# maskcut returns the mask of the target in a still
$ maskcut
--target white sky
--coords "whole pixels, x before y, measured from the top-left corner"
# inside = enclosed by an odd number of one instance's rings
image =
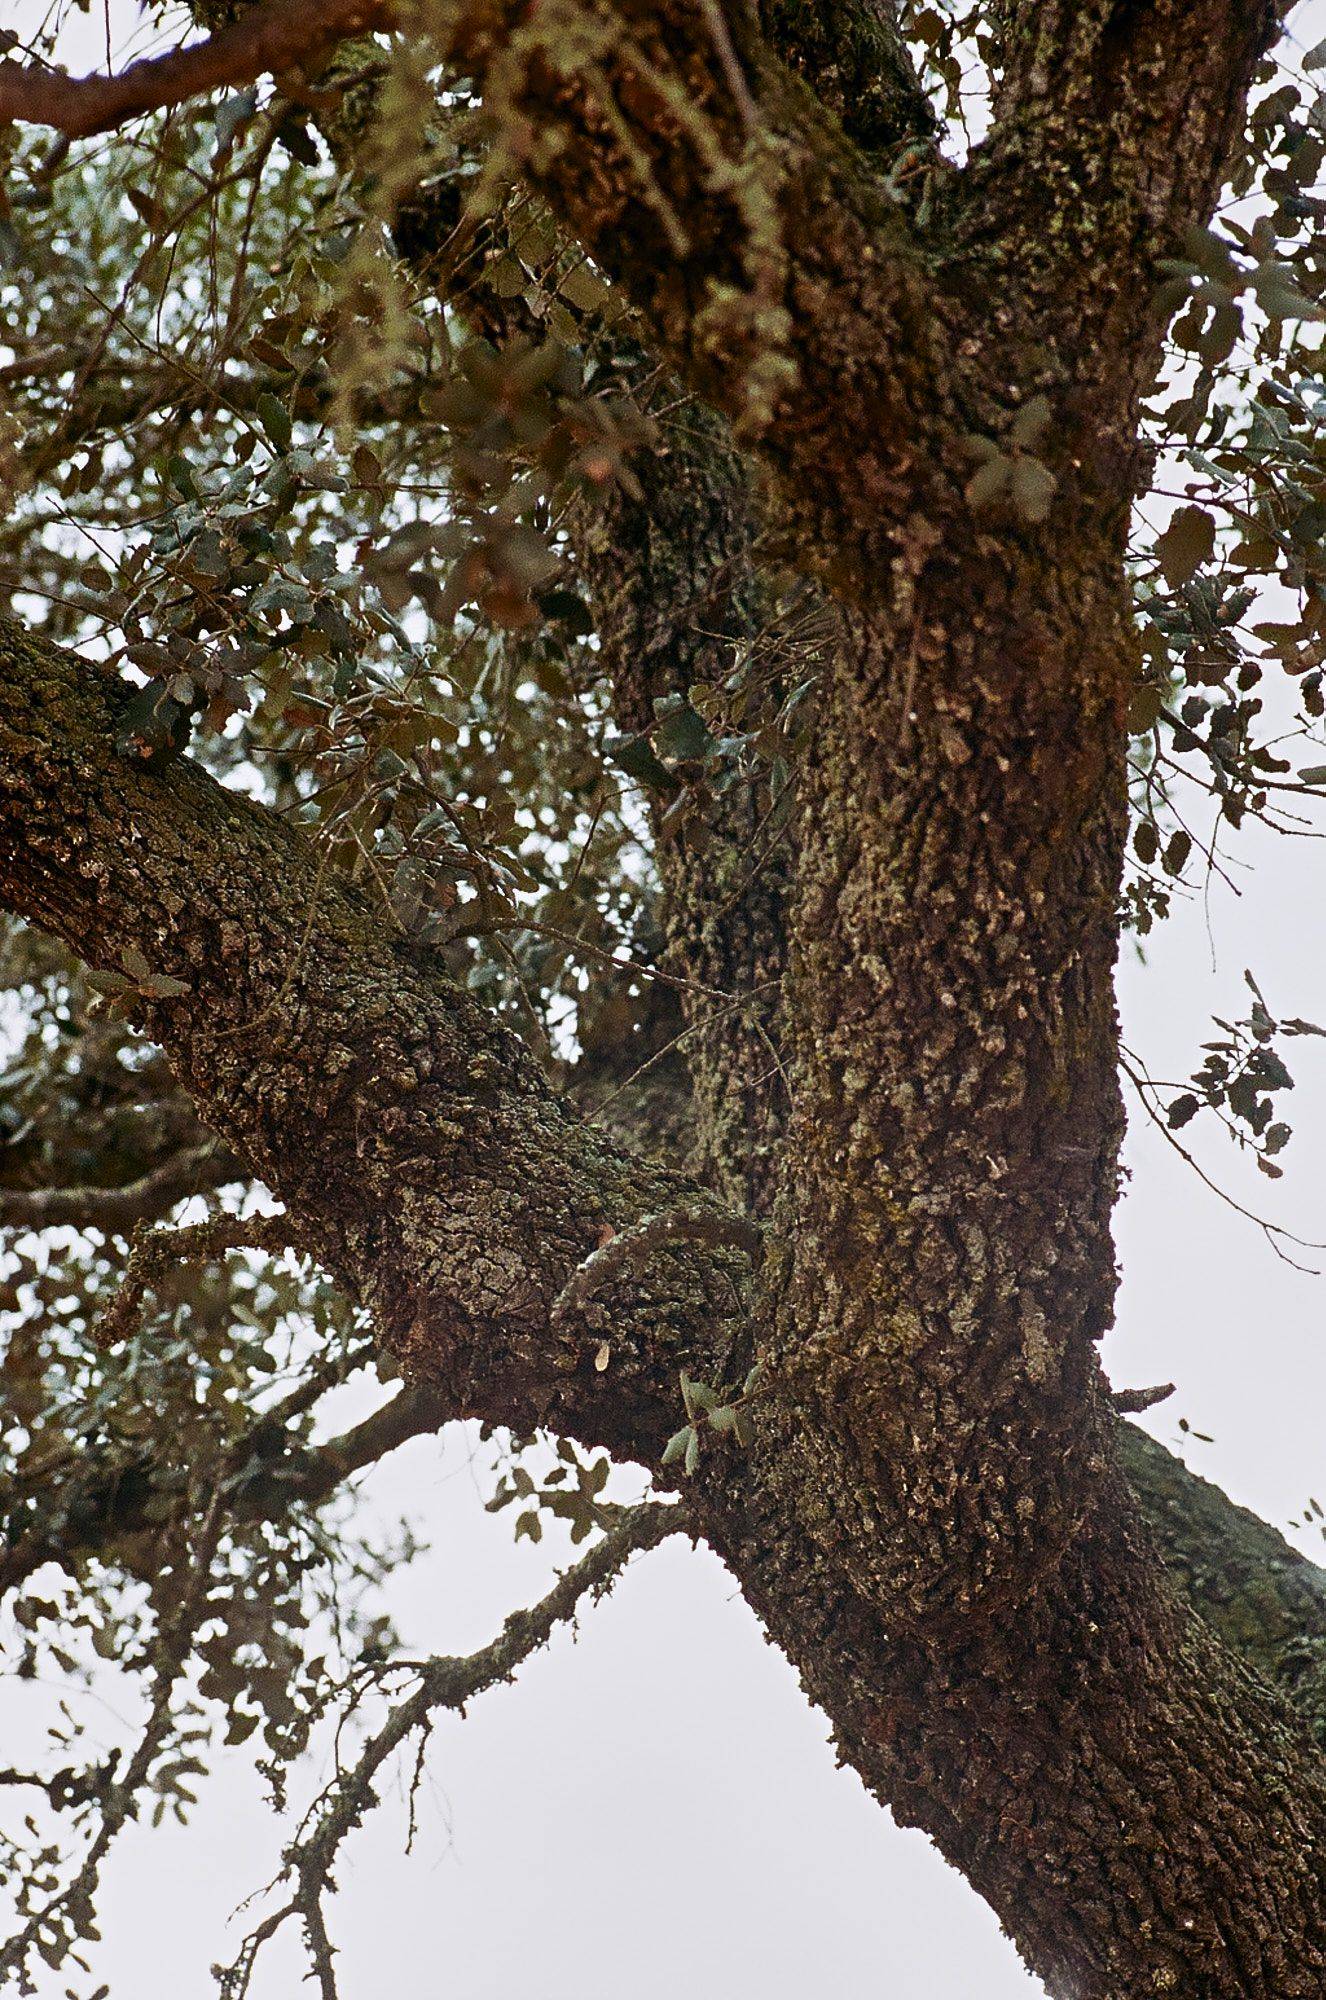
[[[524,1669],[517,1685],[481,1697],[464,1723],[444,1718],[435,1732],[413,1855],[403,1856],[404,1812],[389,1803],[345,1848],[331,1918],[345,2000],[397,1991],[415,2000],[498,2000],[527,1991],[542,2000],[800,1999],[829,1991],[842,2000],[1008,2000],[1038,1993],[987,1910],[919,1835],[902,1832],[831,1759],[826,1730],[715,1559],[676,1542],[639,1561],[611,1599]],[[1106,1363],[1117,1385],[1176,1380],[1181,1392],[1148,1420],[1157,1435],[1178,1446],[1180,1415],[1215,1441],[1182,1443],[1191,1464],[1281,1527],[1326,1489],[1320,1418],[1326,1399],[1326,1286],[1281,1264],[1258,1232],[1210,1196],[1142,1118],[1135,1118],[1127,1155],[1132,1177],[1117,1228],[1125,1285]],[[1218,884],[1154,935],[1145,972],[1128,956],[1120,979],[1126,1037],[1159,1076],[1187,1076],[1213,1013],[1246,1014],[1243,966],[1253,967],[1272,1011],[1326,1021],[1323,855],[1317,843],[1245,832],[1236,843],[1238,898]],[[209,1963],[233,1955],[242,1927],[228,1913],[273,1872],[279,1836],[235,1752],[187,1830],[127,1834],[107,1874],[99,1973],[117,2000],[212,2000]],[[426,1526],[437,1548],[401,1582],[397,1615],[411,1649],[460,1652],[487,1640],[510,1608],[539,1594],[566,1548],[511,1544],[511,1513],[489,1517],[465,1432],[412,1444],[374,1475],[371,1494],[387,1519],[403,1508]],[[1185,1132],[1211,1172],[1253,1206],[1309,1237],[1326,1237],[1326,1042],[1304,1039],[1286,1049],[1298,1086],[1286,1104],[1295,1133],[1278,1187],[1239,1167],[1230,1148]],[[306,1965],[293,1935],[269,1948],[254,2000],[291,2000]],[[1314,0],[1294,21],[1305,46],[1326,34],[1326,0]],[[97,61],[100,6],[94,1],[81,61]],[[0,19],[26,24],[36,9],[0,1]],[[0,1741],[0,1763],[22,1760],[22,1745]],[[49,1975],[41,2000],[57,2000],[67,1982]],[[1303,1530],[1302,1547],[1321,1557],[1319,1534]]]

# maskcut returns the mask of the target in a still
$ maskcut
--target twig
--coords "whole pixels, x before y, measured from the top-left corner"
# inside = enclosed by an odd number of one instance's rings
[[[720,0],[699,0],[700,10],[717,53],[746,134],[751,135],[759,126],[759,112],[734,46]]]
[[[570,1315],[583,1308],[592,1292],[605,1281],[631,1266],[637,1269],[657,1250],[679,1243],[696,1241],[739,1248],[755,1260],[764,1237],[760,1226],[748,1218],[730,1213],[708,1203],[685,1203],[644,1218],[640,1223],[607,1239],[576,1268],[552,1307],[549,1324],[554,1332],[562,1331]]]
[[[1318,1275],[1316,1267],[1305,1266],[1289,1256],[1276,1239],[1282,1238],[1308,1250],[1326,1250],[1326,1242],[1303,1238],[1280,1225],[1273,1224],[1239,1202],[1206,1173],[1193,1155],[1176,1137],[1148,1099],[1148,1083],[1121,1053],[1119,1064],[1137,1090],[1145,1112],[1165,1140],[1193,1170],[1204,1185],[1226,1205],[1260,1228],[1278,1258],[1306,1275]]]
[[[1116,1411],[1125,1414],[1136,1414],[1156,1405],[1176,1392],[1175,1383],[1166,1383],[1146,1388],[1113,1390],[1111,1400]]]
[[[209,1260],[243,1248],[278,1255],[292,1247],[293,1227],[285,1213],[274,1217],[223,1214],[198,1224],[152,1230],[138,1237],[128,1259],[120,1287],[93,1332],[99,1345],[108,1346],[128,1335],[144,1297],[183,1256]]]
[[[312,1805],[298,1837],[285,1852],[281,1879],[294,1880],[292,1899],[255,1928],[221,1981],[223,2000],[245,2000],[259,1948],[293,1916],[302,1920],[322,2000],[336,2000],[337,1990],[321,1903],[339,1847],[377,1801],[375,1784],[385,1762],[414,1731],[429,1729],[435,1710],[463,1712],[470,1699],[513,1677],[518,1667],[549,1639],[555,1627],[572,1619],[585,1597],[597,1600],[611,1588],[631,1557],[688,1528],[683,1508],[647,1501],[625,1511],[617,1524],[553,1586],[537,1606],[511,1614],[490,1645],[465,1658],[441,1657],[420,1665],[418,1687],[389,1712],[381,1727],[368,1739],[352,1769],[338,1777]]]

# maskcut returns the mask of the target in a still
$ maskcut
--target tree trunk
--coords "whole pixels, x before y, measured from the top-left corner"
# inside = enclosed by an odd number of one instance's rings
[[[370,1308],[393,1355],[452,1410],[527,1431],[538,1423],[653,1466],[683,1417],[677,1370],[723,1391],[763,1360],[749,1448],[708,1427],[688,1492],[693,1516],[832,1722],[840,1754],[903,1820],[923,1827],[985,1897],[1057,2000],[1299,2000],[1326,1993],[1326,1762],[1287,1694],[1286,1653],[1228,1611],[1153,1478],[1152,1511],[1187,1589],[1179,1596],[1123,1474],[1095,1345],[1112,1317],[1119,1106],[1113,997],[1128,697],[1136,669],[1122,531],[1139,472],[1135,406],[1156,364],[1151,260],[1208,214],[1272,8],[1230,0],[1093,8],[1001,6],[1007,60],[996,128],[964,174],[936,169],[928,236],[877,172],[892,127],[925,127],[886,5],[824,9],[825,34],[799,31],[800,8],[732,13],[733,46],[717,50],[709,7],[604,0],[593,68],[539,41],[537,13],[496,4],[457,10],[453,52],[491,93],[494,126],[541,134],[530,177],[651,324],[660,352],[723,411],[767,478],[769,518],[842,619],[821,683],[788,866],[753,899],[720,894],[686,845],[665,856],[673,950],[719,985],[779,976],[777,1017],[750,1010],[696,1057],[705,1187],[615,1145],[552,1093],[518,1042],[322,865],[299,833],[180,762],[143,770],[115,748],[120,692],[72,656],[0,627],[0,850],[6,902],[104,967],[131,948],[184,989],[140,1008],[208,1122],[287,1204],[299,1236]],[[746,486],[721,432],[684,485],[697,516],[669,522],[665,496],[585,550],[624,719],[644,721],[659,685],[709,672],[701,646],[678,654],[691,569],[744,558]],[[831,113],[849,44],[886,83],[846,133]],[[770,1120],[752,1067],[760,1037],[774,1039],[791,1100]],[[647,564],[658,529],[657,600],[614,594],[628,563]],[[1319,1601],[1276,1580],[1272,1612],[1291,1621]],[[972,492],[972,466],[1000,461],[1006,487]]]
[[[926,1204],[898,1200],[896,1233],[865,1239],[833,1146],[854,1143],[861,1107],[828,1019],[797,1039],[795,1075],[832,1130],[789,1147],[804,1212],[770,1250],[764,1327],[770,1372],[748,1452],[708,1436],[691,1494],[702,1528],[832,1721],[841,1754],[904,1820],[924,1827],[993,1905],[1030,1964],[1063,1996],[1294,1996],[1326,1991],[1326,1772],[1304,1724],[1174,1599],[1112,1458],[1113,1419],[1088,1382],[1105,1299],[1063,1299],[1058,1266],[1109,1285],[1106,1203],[1062,1194],[1094,1182],[1035,1170],[1038,1143],[1064,1130],[1061,1093],[1100,1088],[1047,1059],[1011,1103],[1023,1184],[1012,1201],[960,1183],[960,1151],[933,1147]],[[189,991],[142,1010],[209,1119],[287,1202],[304,1240],[371,1305],[406,1371],[441,1388],[451,1408],[526,1427],[537,1420],[652,1464],[681,1416],[674,1369],[728,1384],[750,1359],[752,1331],[733,1308],[744,1254],[698,1226],[615,1274],[561,1333],[549,1331],[549,1308],[600,1232],[697,1201],[680,1179],[632,1160],[572,1121],[504,1030],[387,932],[379,914],[321,871],[301,836],[180,761],[159,772],[133,769],[115,750],[117,691],[96,671],[6,627],[0,654],[0,844],[6,900],[104,966],[132,945]],[[1032,912],[1015,927],[1061,975],[1057,1004],[1030,1012],[1013,1039],[1029,1065],[1099,1018],[1101,1003]],[[971,1310],[975,1257],[932,1250],[970,1240],[934,1205],[939,1193],[980,1218],[991,1276],[974,1295],[997,1358],[966,1345],[975,1400],[953,1375],[955,1315]],[[1027,1273],[1053,1334],[1029,1340],[1002,1260],[1018,1255],[1037,1199],[1059,1220],[1060,1256]],[[905,1032],[924,1055],[921,986],[904,1029],[880,985],[852,1028],[859,1049]],[[877,882],[878,845],[906,823],[876,809],[839,852]],[[830,918],[813,874],[798,916],[796,981]],[[872,1312],[847,1307],[840,1285],[845,1256],[864,1262]],[[912,759],[933,754],[947,712],[934,704],[913,723]],[[945,945],[948,978],[977,976],[958,921]],[[1023,802],[1027,820],[1069,812],[1069,783]],[[820,1311],[808,1318],[810,1257],[826,1259]],[[893,1091],[878,1098],[905,1143],[910,1109]],[[1086,846],[1106,871],[1113,851],[1089,815]],[[823,1359],[812,1368],[791,1345],[801,1326]],[[898,1255],[919,1260],[921,1283],[907,1291]],[[830,921],[850,922],[851,895],[839,894]],[[1073,1383],[1086,1416],[1065,1415]],[[871,713],[891,715],[882,683]]]

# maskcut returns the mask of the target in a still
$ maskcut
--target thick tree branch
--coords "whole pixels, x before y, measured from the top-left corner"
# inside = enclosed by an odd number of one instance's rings
[[[848,135],[866,151],[881,155],[910,142],[925,144],[935,137],[936,118],[923,90],[899,24],[896,0],[827,0],[811,7],[802,0],[767,0],[760,13],[765,36],[787,66],[803,77],[815,97],[838,117]]]
[[[0,124],[12,121],[50,126],[71,137],[84,137],[113,128],[144,112],[176,105],[219,87],[232,87],[315,60],[344,39],[393,23],[398,9],[384,0],[323,0],[314,8],[304,0],[269,0],[203,41],[133,65],[113,77],[94,75],[78,79],[30,64],[0,61]]]
[[[239,1522],[280,1518],[292,1505],[319,1506],[356,1473],[367,1469],[413,1438],[440,1430],[453,1414],[436,1392],[407,1386],[358,1425],[320,1445],[291,1444],[278,1412],[257,1421],[250,1436],[251,1456],[259,1468],[239,1485],[228,1484],[224,1498],[226,1514]],[[115,1467],[100,1478],[80,1463],[75,1506],[56,1525],[22,1530],[0,1552],[0,1597],[49,1561],[70,1569],[90,1556],[124,1563],[134,1574],[158,1561],[161,1538],[168,1530],[157,1516],[160,1490],[154,1483],[150,1460]],[[49,1488],[55,1468],[46,1468],[45,1483]]]
[[[1165,1562],[1188,1600],[1231,1649],[1272,1685],[1277,1685],[1306,1718],[1319,1743],[1326,1747],[1326,1572],[1310,1562],[1267,1523],[1234,1503],[1217,1487],[1194,1473],[1140,1428],[1126,1423],[1119,1425],[1120,1459]]]
[[[527,1431],[545,1422],[627,1456],[654,1458],[675,1423],[676,1367],[718,1368],[744,1317],[731,1281],[746,1265],[739,1251],[693,1244],[663,1252],[594,1302],[614,1326],[614,1366],[605,1375],[591,1366],[601,1335],[587,1325],[549,1334],[548,1310],[607,1225],[619,1231],[694,1196],[686,1180],[623,1154],[555,1097],[516,1038],[391,929],[390,917],[340,881],[294,828],[220,787],[186,759],[145,770],[117,749],[117,718],[125,692],[95,669],[7,624],[0,627],[0,877],[9,906],[61,936],[93,964],[118,964],[129,947],[185,989],[178,997],[142,1003],[141,1016],[220,1135],[286,1203],[302,1243],[364,1300],[405,1367],[440,1388],[454,1409]]]
[[[502,163],[523,172],[650,319],[669,358],[762,449],[799,518],[811,559],[833,543],[840,576],[866,589],[899,515],[923,507],[928,491],[952,497],[971,471],[960,440],[979,425],[948,363],[963,334],[912,237],[903,209],[841,127],[735,9],[730,21],[712,0],[673,0],[659,9],[628,0],[562,0],[527,13],[508,0],[440,8],[433,25],[443,58],[479,80]],[[224,31],[227,50],[298,52],[290,10],[271,1]],[[306,37],[325,49],[360,7],[307,18]],[[825,34],[800,44],[808,69],[836,44]]]
[[[179,1202],[189,1197],[210,1192],[240,1177],[241,1171],[232,1157],[213,1141],[178,1152],[132,1182],[116,1188],[86,1187],[23,1189],[0,1188],[0,1229],[38,1229],[59,1225],[124,1234],[141,1223],[157,1221]]]
[[[1003,60],[995,107],[999,126],[1019,126],[1024,142],[1068,173],[1109,156],[1120,179],[1134,181],[1133,197],[1154,229],[1181,228],[1215,200],[1258,59],[1269,49],[1289,6],[1286,0],[1112,0],[1104,6],[1082,7],[1073,0],[999,0]]]
[[[967,263],[969,285],[1033,302],[1039,329],[1085,404],[1121,363],[1134,374],[1134,393],[1147,386],[1159,359],[1160,323],[1153,304],[1156,256],[1172,253],[1187,229],[1209,220],[1245,117],[1248,92],[1258,60],[1272,44],[1285,8],[1278,0],[1114,0],[1088,7],[1071,0],[1001,0],[1003,66],[996,91],[994,128],[957,185],[942,192],[957,263]],[[1116,394],[1097,410],[1111,428],[1132,415]],[[1127,480],[1126,426],[1109,445],[1117,457],[1115,478]]]
[[[1314,1857],[1326,1848],[1326,1771],[1308,1757],[1290,1711],[1173,1603],[1109,1461],[1108,1435],[1089,1436],[1066,1473],[1014,1466],[1006,1441],[1053,1461],[1055,1437],[1035,1439],[1036,1396],[1052,1411],[1068,1383],[1043,1384],[1057,1330],[1021,1322],[1026,1376],[988,1413],[1008,1361],[998,1267],[979,1303],[992,1371],[970,1387],[957,1376],[929,1405],[917,1401],[908,1345],[915,1323],[885,1306],[859,1350],[856,1311],[881,1269],[853,1236],[826,1240],[824,1182],[801,1210],[809,1250],[831,1240],[819,1271],[819,1340],[766,1372],[750,1447],[707,1436],[689,1494],[693,1517],[832,1717],[841,1752],[904,1819],[922,1824],[1015,1930],[1031,1963],[1074,2000],[1117,2000],[1118,1943],[1145,1921],[1154,1990],[1238,1998],[1309,1994],[1293,1968],[1326,1962]],[[383,927],[384,918],[328,874],[299,835],[181,761],[144,771],[115,749],[118,691],[97,670],[6,625],[0,645],[0,880],[19,909],[103,963],[131,945],[188,991],[142,1010],[223,1135],[288,1202],[303,1240],[360,1292],[411,1377],[457,1408],[528,1429],[541,1422],[621,1453],[653,1457],[678,1421],[677,1367],[719,1389],[744,1373],[743,1253],[686,1240],[606,1277],[561,1343],[548,1332],[550,1306],[603,1235],[691,1198],[682,1181],[619,1155],[552,1098],[510,1036]],[[1273,1918],[1258,1919],[1256,1977],[1246,1971],[1247,1854],[1230,1821],[1231,1773],[1275,1891]],[[948,1282],[921,1209],[902,1213],[897,1248],[921,1283]],[[965,1189],[966,1210],[1000,1233],[1035,1210],[996,1187],[993,1208]],[[1146,1824],[1157,1860],[1140,1875],[1117,1830]],[[1066,1495],[1077,1513],[1068,1537],[1048,1500]],[[992,1462],[1012,1480],[1005,1492],[982,1482]],[[955,1445],[969,1483],[946,1486]],[[1041,1506],[1048,1531],[1021,1562]],[[1017,1282],[1058,1296],[1026,1265]],[[776,1240],[769,1284],[787,1284]],[[1059,1276],[1074,1285],[1074,1249]]]

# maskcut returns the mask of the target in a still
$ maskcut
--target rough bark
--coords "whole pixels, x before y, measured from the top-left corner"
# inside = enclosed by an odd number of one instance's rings
[[[682,1177],[626,1157],[552,1093],[521,1043],[393,931],[388,918],[326,868],[293,828],[226,791],[185,759],[159,772],[136,767],[115,747],[122,690],[99,672],[6,624],[0,627],[0,877],[10,907],[63,937],[92,965],[117,970],[127,947],[141,949],[155,974],[185,982],[184,996],[142,1004],[142,1017],[214,1128],[290,1207],[308,1248],[362,1297],[401,1362],[449,1396],[454,1413],[476,1412],[525,1432],[546,1421],[630,1456],[653,1457],[674,1426],[676,1365],[689,1354],[714,1359],[738,1311],[732,1280],[744,1259],[721,1248],[685,1261],[660,1255],[635,1287],[647,1301],[633,1342],[626,1287],[609,1288],[600,1310],[614,1309],[614,1367],[600,1374],[591,1367],[597,1338],[549,1335],[549,1312],[566,1280],[608,1228],[622,1230],[692,1194]],[[603,1420],[591,1418],[568,1388],[582,1373]],[[669,1356],[669,1326],[682,1344]]]
[[[724,792],[707,794],[677,826],[669,826],[668,801],[653,812],[670,964],[688,980],[681,994],[687,1064],[693,1087],[690,1125],[693,1167],[735,1205],[766,1212],[788,1105],[779,1049],[787,931],[785,910],[792,846],[786,799],[780,815],[764,787],[740,778]],[[717,418],[692,405],[661,451],[640,468],[637,495],[621,489],[573,524],[581,575],[588,589],[620,728],[635,733],[653,727],[658,698],[722,684],[741,648],[756,645],[772,614],[752,557],[762,521],[748,471]]]
[[[98,672],[5,629],[0,829],[7,898],[103,965],[133,944],[190,991],[144,1013],[225,1136],[287,1199],[305,1240],[369,1300],[410,1371],[445,1390],[450,1407],[524,1424],[541,1415],[570,1434],[651,1459],[677,1418],[670,1384],[678,1361],[722,1381],[738,1357],[715,1353],[712,1323],[721,1272],[729,1340],[736,1255],[693,1240],[618,1279],[597,1302],[614,1308],[568,1356],[548,1334],[548,1308],[606,1218],[621,1226],[685,1193],[576,1129],[526,1069],[524,1055],[464,997],[387,939],[379,914],[325,879],[299,836],[182,763],[140,772],[115,751],[115,692]],[[1061,1993],[1312,1994],[1322,1981],[1320,1856],[1326,1836],[1326,1779],[1294,1716],[1170,1599],[1099,1436],[1080,1467],[1090,1493],[1080,1528],[1056,1562],[1038,1561],[1021,1600],[947,1616],[948,1592],[886,1587],[912,1531],[887,1513],[895,1498],[888,1466],[872,1461],[881,1489],[863,1522],[857,1424],[828,1423],[803,1371],[775,1372],[749,1455],[711,1441],[693,1495],[705,1531],[833,1721],[841,1752],[900,1814],[924,1826],[1000,1912],[1030,1963]],[[600,1378],[590,1354],[607,1329],[613,1362]],[[939,1568],[960,1555],[956,1520]],[[873,1549],[884,1521],[887,1562]]]
[[[1123,800],[1124,710],[1134,667],[1121,531],[1139,470],[1133,410],[1157,355],[1145,280],[1155,250],[1206,214],[1270,11],[1202,0],[1200,45],[1177,89],[1175,6],[1004,9],[1008,62],[997,130],[965,176],[941,175],[925,242],[810,87],[823,58],[770,48],[742,14],[725,62],[704,6],[606,7],[557,55],[541,28],[502,5],[469,11],[457,45],[502,120],[547,135],[528,172],[651,321],[662,353],[731,417],[766,472],[779,537],[842,603],[845,638],[825,673],[803,783],[797,869],[777,919],[790,941],[782,1033],[793,1098],[759,1300],[747,1311],[742,1227],[677,1175],[633,1161],[554,1100],[516,1043],[325,870],[298,835],[182,764],[141,771],[115,750],[116,691],[77,661],[5,629],[0,641],[0,852],[9,902],[102,965],[132,946],[188,990],[143,1012],[211,1122],[287,1202],[306,1243],[368,1302],[407,1372],[462,1410],[525,1428],[535,1421],[650,1462],[678,1419],[675,1368],[728,1384],[759,1346],[768,1368],[746,1454],[710,1436],[692,1486],[693,1515],[831,1719],[841,1754],[902,1818],[923,1827],[997,1911],[1028,1961],[1063,2000],[1293,2000],[1326,1992],[1326,1765],[1290,1700],[1276,1617],[1314,1616],[1315,1594],[1278,1582],[1258,1613],[1254,1558],[1226,1606],[1151,1486],[1163,1540],[1202,1616],[1174,1590],[1122,1473],[1094,1345],[1110,1320],[1119,1110],[1112,988]],[[975,509],[965,498],[974,435],[1026,458],[1008,420],[1044,395],[1053,507]],[[605,1236],[666,1212],[675,1222],[606,1264],[603,1288],[567,1281]],[[606,575],[599,588],[609,640],[639,641],[643,603],[615,607]],[[682,867],[673,890],[704,946],[705,906]],[[675,577],[661,577],[671,637],[686,624]]]
[[[1307,1721],[1317,1742],[1326,1747],[1326,1573],[1255,1514],[1232,1503],[1220,1488],[1194,1474],[1154,1439],[1133,1424],[1122,1424],[1118,1440],[1119,1457],[1169,1571],[1187,1599],[1219,1636],[1267,1681],[1281,1689]]]

